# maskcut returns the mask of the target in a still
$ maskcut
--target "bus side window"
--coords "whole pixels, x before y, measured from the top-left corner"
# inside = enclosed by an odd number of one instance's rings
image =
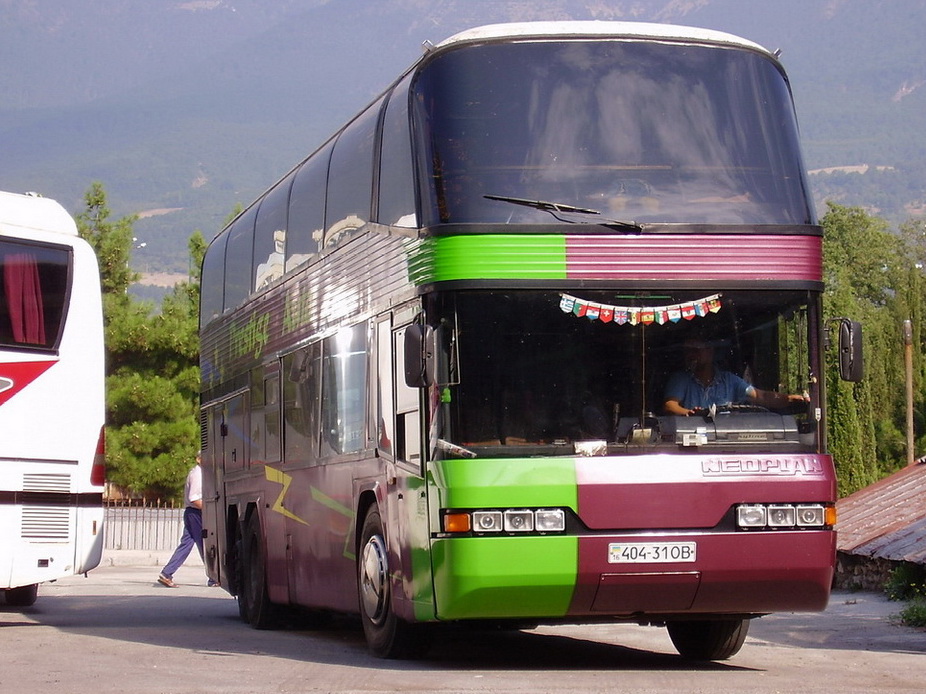
[[[200,308],[200,327],[203,327],[223,313],[224,280],[225,268],[225,253],[228,236],[228,231],[223,231],[218,238],[211,243],[204,257],[202,268],[201,281]]]
[[[282,363],[283,394],[284,460],[288,463],[304,464],[316,458],[315,443],[318,438],[318,416],[319,400],[318,396],[321,346],[321,342],[316,342],[296,352],[285,356]]]
[[[405,350],[405,333],[407,326],[396,331],[393,340],[396,357],[393,381],[396,389],[396,401],[395,458],[421,465],[421,436],[420,407],[421,389],[407,385],[404,374]]]
[[[257,205],[253,205],[234,221],[228,232],[228,237],[225,258],[225,296],[224,307],[226,311],[233,309],[239,305],[248,297],[252,290],[250,281],[253,255],[254,225],[257,212]]]
[[[348,328],[344,328],[323,342],[321,397],[321,455],[335,455],[360,451],[365,445],[367,366],[367,323],[362,323]]]
[[[284,257],[287,227],[287,211],[293,176],[290,175],[268,193],[261,203],[256,219],[254,249],[253,288],[256,291],[282,277],[284,270]]]
[[[275,361],[273,364],[257,367],[251,371],[251,382],[250,415],[252,459],[266,463],[280,462],[281,456],[280,446],[282,439],[280,432],[279,364]]]
[[[390,97],[387,105],[383,124],[379,182],[378,222],[387,225],[415,228],[417,224],[414,177],[408,109],[408,87],[409,77],[395,89]]]
[[[326,180],[333,142],[329,143],[307,159],[295,173],[290,196],[287,235],[285,251],[285,271],[288,272],[311,259],[318,251],[321,243],[324,225]]]
[[[328,175],[328,193],[325,218],[326,226],[324,245],[328,247],[342,242],[356,233],[370,218],[373,178],[373,149],[378,118],[382,99],[370,107],[341,133],[335,144]]]
[[[376,352],[377,372],[376,376],[377,390],[377,405],[375,409],[376,445],[383,453],[393,454],[393,443],[395,439],[395,417],[392,344],[391,315],[387,315],[376,322]]]

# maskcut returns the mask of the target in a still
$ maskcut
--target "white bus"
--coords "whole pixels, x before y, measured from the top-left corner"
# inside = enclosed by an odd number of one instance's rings
[[[101,295],[97,259],[90,245],[78,236],[75,221],[57,201],[40,197],[0,192],[0,589],[8,605],[29,606],[35,601],[39,583],[89,571],[99,565],[103,544],[104,433],[104,349]]]

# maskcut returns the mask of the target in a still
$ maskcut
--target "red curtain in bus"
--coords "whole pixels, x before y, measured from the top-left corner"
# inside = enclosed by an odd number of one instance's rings
[[[6,255],[3,269],[5,296],[9,312],[14,341],[23,344],[42,344],[46,342],[43,305],[37,261],[34,255],[27,253],[15,253]]]

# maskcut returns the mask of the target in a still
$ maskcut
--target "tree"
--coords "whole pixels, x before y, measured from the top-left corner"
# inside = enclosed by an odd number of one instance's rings
[[[904,377],[901,331],[904,320],[915,319],[915,363],[923,364],[923,335],[919,326],[926,307],[923,294],[922,269],[926,251],[922,229],[911,226],[898,233],[891,232],[886,221],[870,215],[859,207],[849,208],[830,203],[823,219],[825,280],[824,313],[829,318],[848,316],[864,324],[865,380],[853,385],[839,380],[833,352],[827,370],[827,398],[829,414],[829,446],[837,465],[840,493],[844,495],[870,484],[905,463],[906,457]]]
[[[94,248],[100,261],[107,357],[107,468],[110,482],[127,491],[149,497],[178,498],[198,445],[198,319],[199,267],[205,248],[203,237],[198,231],[190,239],[189,248],[196,272],[188,281],[177,285],[163,300],[160,312],[154,312],[150,303],[137,301],[127,290],[139,277],[129,266],[132,244],[134,215],[111,222],[105,191],[101,183],[94,183],[85,195],[86,209],[76,216],[79,232]]]

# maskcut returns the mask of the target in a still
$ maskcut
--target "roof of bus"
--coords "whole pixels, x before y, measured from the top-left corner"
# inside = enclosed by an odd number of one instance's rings
[[[758,44],[728,33],[706,29],[657,23],[606,21],[540,21],[534,22],[493,24],[474,28],[456,34],[439,43],[438,48],[458,43],[502,38],[563,36],[572,37],[609,37],[703,42],[748,48],[771,55],[770,51]]]
[[[40,197],[34,194],[19,194],[0,191],[0,233],[16,235],[22,230],[47,231],[77,236],[77,228],[74,220],[61,204],[52,199]]]

